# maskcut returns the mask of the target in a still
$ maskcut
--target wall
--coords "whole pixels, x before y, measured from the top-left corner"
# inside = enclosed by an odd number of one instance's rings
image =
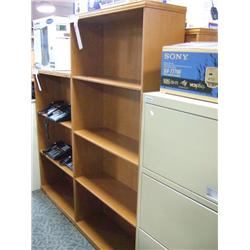
[[[39,189],[40,189],[40,184],[41,186],[40,179],[39,161],[38,148],[37,132],[36,113],[35,102],[33,99],[31,102],[31,108],[32,128],[32,136],[31,134],[32,140],[31,146],[32,152],[31,166],[32,176],[32,183],[31,188],[32,186],[32,191]]]
[[[217,23],[217,21],[212,20],[210,12],[210,10],[212,6],[212,0],[167,0],[167,3],[179,5],[187,7],[186,22],[187,20],[187,28],[196,27],[208,27],[208,23],[210,22]],[[218,7],[218,0],[213,0],[214,6],[217,7],[218,12],[219,12]]]

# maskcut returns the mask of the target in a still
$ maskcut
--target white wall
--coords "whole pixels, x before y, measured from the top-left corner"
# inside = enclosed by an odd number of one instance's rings
[[[37,132],[36,113],[35,102],[33,99],[31,102],[31,109],[32,115],[31,113],[32,133],[32,141],[31,146],[32,154],[31,164],[32,176],[32,191],[39,189],[40,189],[41,184],[40,179],[39,160],[38,147]]]
[[[187,23],[187,27],[208,27],[208,23],[210,22],[217,23],[217,21],[212,20],[210,12],[210,10],[212,6],[212,0],[167,0],[167,3],[174,4],[187,7],[186,19]],[[217,7],[218,12],[219,12],[218,7],[218,0],[213,0],[214,6]]]

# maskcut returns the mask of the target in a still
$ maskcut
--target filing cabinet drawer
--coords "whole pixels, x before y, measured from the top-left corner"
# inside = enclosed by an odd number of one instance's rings
[[[210,209],[198,203],[178,192],[142,173],[141,188],[141,198],[139,224],[140,228],[149,234],[161,244],[170,250],[184,249],[201,250],[213,250],[217,249],[217,213]]]
[[[168,249],[162,246],[155,240],[146,233],[139,229],[138,232],[138,239],[137,250],[168,250]]]
[[[217,120],[182,111],[162,107],[146,103],[144,112],[143,159],[142,166],[195,193],[216,203],[217,201]]]

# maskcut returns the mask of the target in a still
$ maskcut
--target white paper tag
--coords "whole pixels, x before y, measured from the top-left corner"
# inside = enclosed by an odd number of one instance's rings
[[[36,79],[37,84],[39,91],[42,91],[41,85],[38,77],[38,69],[34,67],[32,70],[32,72]]]
[[[79,17],[74,15],[72,15],[71,17],[70,15],[71,22],[74,23],[74,28],[77,41],[79,50],[83,49],[83,46],[80,33],[79,29],[78,24]]]

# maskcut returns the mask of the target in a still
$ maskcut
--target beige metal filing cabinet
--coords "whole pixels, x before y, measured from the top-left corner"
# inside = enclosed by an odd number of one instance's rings
[[[141,151],[138,215],[137,239],[136,248],[142,250],[151,249],[188,250],[212,250],[217,249],[217,137],[217,104],[200,101],[187,98],[164,94],[159,92],[144,93]]]

